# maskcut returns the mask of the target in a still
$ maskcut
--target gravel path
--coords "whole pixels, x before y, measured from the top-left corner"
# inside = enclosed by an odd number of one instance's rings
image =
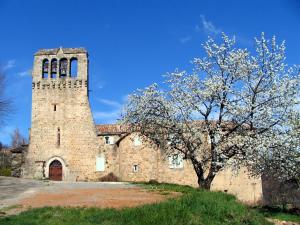
[[[0,177],[0,212],[6,215],[15,214],[25,210],[28,208],[33,208],[49,206],[54,206],[97,207],[101,208],[110,207],[114,208],[133,207],[140,205],[160,202],[166,199],[178,196],[180,193],[164,193],[164,195],[158,192],[146,190],[133,184],[122,182],[63,182],[43,181],[6,177]]]
[[[63,191],[69,190],[84,189],[123,189],[132,188],[136,186],[128,183],[120,182],[63,182],[43,181],[28,179],[17,178],[0,176],[0,208],[7,207],[13,204],[18,204],[21,199],[27,198],[38,193],[59,193]]]

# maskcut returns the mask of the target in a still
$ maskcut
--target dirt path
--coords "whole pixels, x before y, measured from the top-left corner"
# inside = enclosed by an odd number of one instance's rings
[[[134,207],[140,205],[153,203],[160,202],[166,199],[175,195],[176,194],[163,195],[157,192],[150,192],[146,190],[139,188],[130,188],[126,189],[90,189],[68,190],[64,190],[59,193],[39,193],[31,197],[22,200],[20,203],[23,207],[32,207],[57,206],[94,207],[106,208],[110,207],[113,208]]]
[[[90,182],[46,182],[13,178],[6,178],[0,177],[0,212],[4,215],[16,214],[29,208],[35,208],[49,206],[76,207],[88,207],[111,208],[133,207],[141,205],[155,203],[163,201],[169,198],[175,197],[179,195],[179,193],[162,193],[150,191],[129,183],[112,183]]]
[[[267,218],[267,220],[273,223],[275,224],[273,225],[299,225],[299,223],[287,221],[282,221],[277,219],[273,219]]]

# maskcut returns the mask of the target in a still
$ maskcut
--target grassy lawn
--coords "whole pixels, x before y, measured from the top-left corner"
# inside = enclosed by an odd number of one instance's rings
[[[282,210],[282,209],[278,207],[279,208],[273,207],[274,208],[269,207],[267,208],[257,208],[258,211],[262,213],[265,217],[276,219],[283,221],[288,221],[300,223],[300,215],[298,215],[294,213],[290,212],[286,210]]]
[[[134,225],[132,224],[141,225],[145,224],[160,225],[168,224],[170,225],[200,224],[208,225],[217,224],[224,225],[247,224],[256,225],[272,224],[265,220],[263,214],[257,210],[248,208],[248,207],[236,201],[234,196],[219,192],[213,192],[203,191],[187,187],[174,185],[160,184],[153,185],[143,185],[151,191],[155,191],[159,190],[162,194],[167,194],[171,191],[183,192],[182,196],[176,199],[171,199],[158,204],[147,205],[135,208],[127,208],[119,210],[113,209],[83,208],[61,208],[57,207],[53,208],[49,208],[32,209],[15,216],[0,218],[0,225],[54,225],[58,224],[65,225],[92,225],[96,224],[115,225]]]

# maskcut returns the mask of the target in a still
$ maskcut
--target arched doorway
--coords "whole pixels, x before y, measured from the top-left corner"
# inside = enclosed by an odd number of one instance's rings
[[[51,162],[49,166],[49,179],[52,180],[57,181],[61,181],[62,179],[62,165],[60,161],[56,160],[55,160]]]

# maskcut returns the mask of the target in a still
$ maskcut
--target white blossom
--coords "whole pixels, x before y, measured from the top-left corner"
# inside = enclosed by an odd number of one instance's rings
[[[211,37],[203,46],[207,57],[196,58],[192,61],[194,68],[192,72],[176,70],[166,75],[165,88],[160,88],[156,83],[131,95],[122,119],[124,123],[130,126],[133,131],[139,131],[167,154],[179,153],[191,161],[198,177],[199,187],[210,188],[211,183],[218,171],[229,165],[237,169],[242,165],[248,167],[254,175],[259,175],[269,169],[276,171],[285,179],[295,175],[294,171],[299,171],[299,129],[290,123],[291,119],[295,113],[297,101],[299,97],[299,69],[295,67],[288,67],[285,63],[285,47],[284,42],[278,45],[274,36],[269,42],[263,33],[259,39],[255,39],[256,47],[255,54],[246,49],[235,48],[235,40],[222,33],[222,43],[218,44]]]

